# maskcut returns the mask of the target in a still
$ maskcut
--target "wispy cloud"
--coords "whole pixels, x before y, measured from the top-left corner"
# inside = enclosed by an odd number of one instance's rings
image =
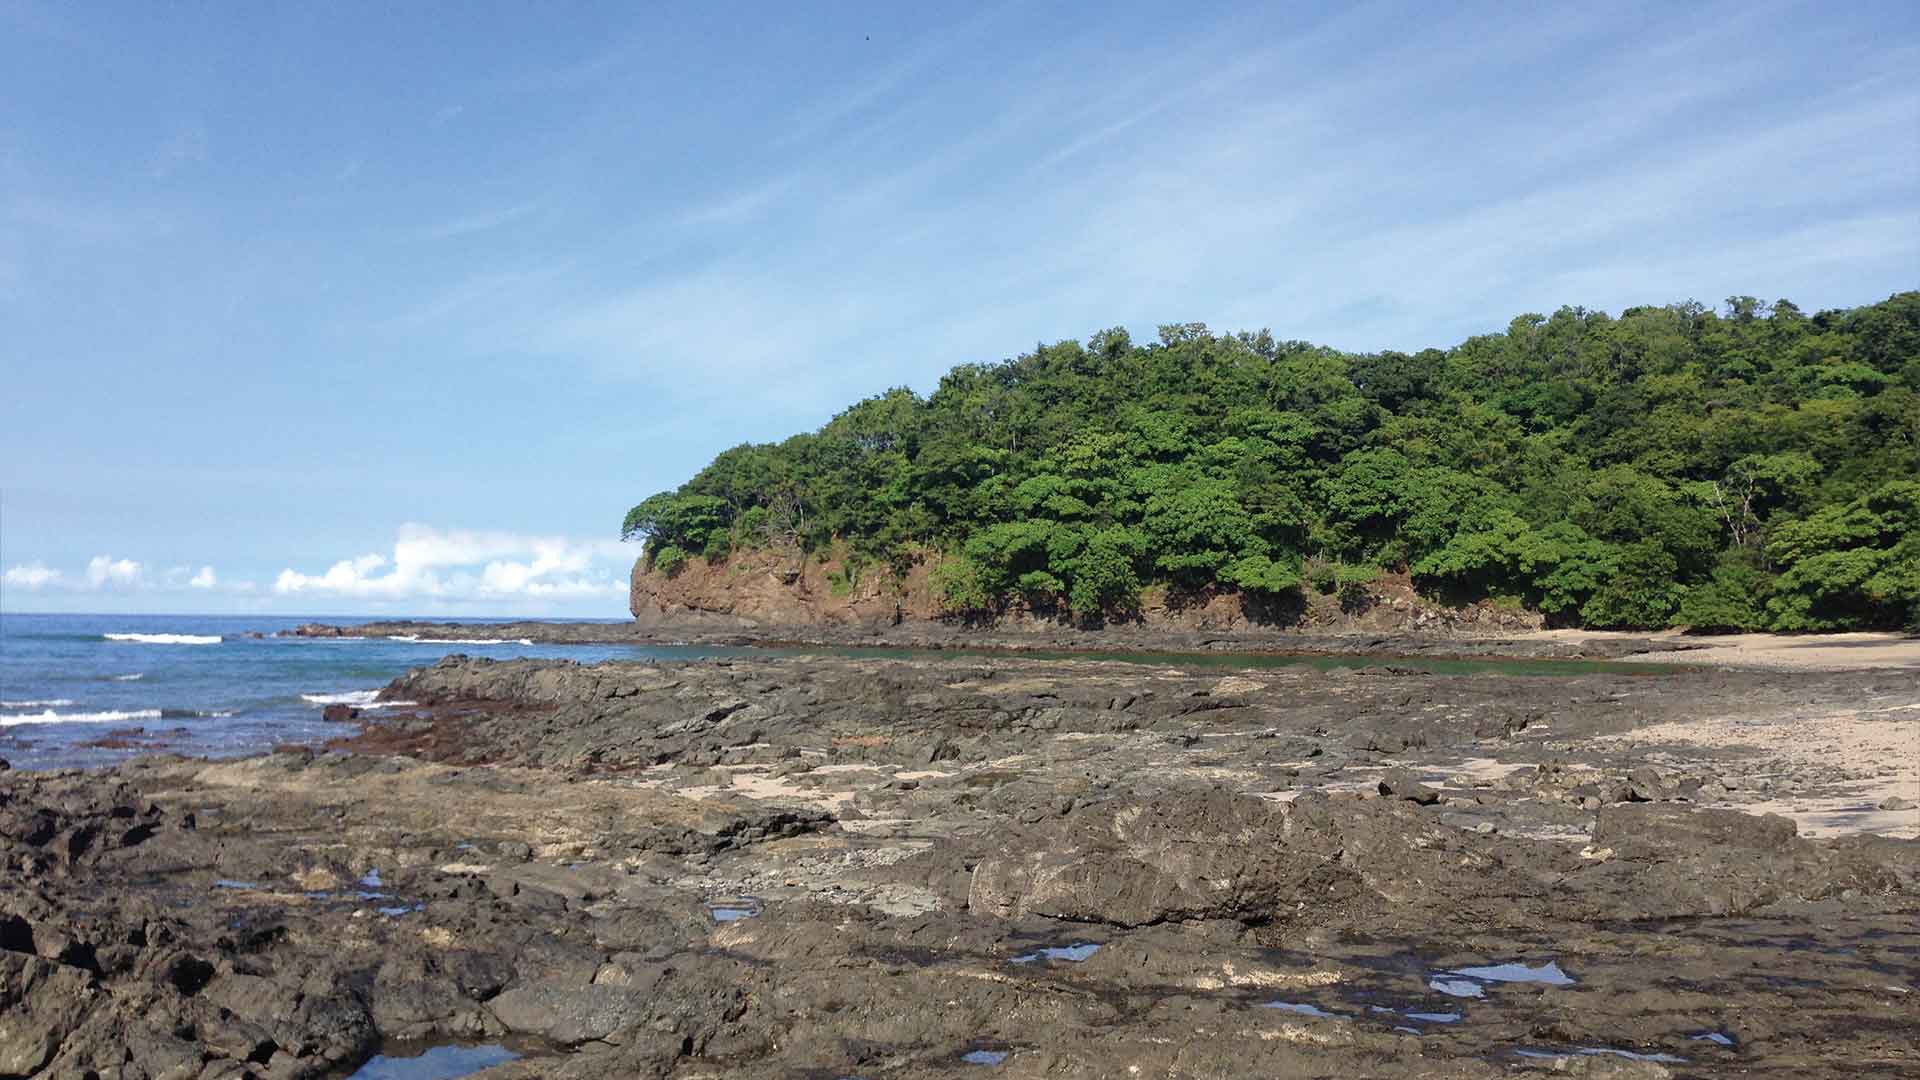
[[[983,9],[962,24],[918,40],[887,60],[827,93],[796,105],[782,124],[782,132],[771,142],[775,151],[814,143],[833,129],[878,109],[884,103],[895,106],[919,76],[937,64],[950,63],[965,53],[961,46],[1004,15],[1004,9]],[[875,50],[876,61],[889,53]]]
[[[0,222],[51,234],[67,243],[100,244],[151,239],[173,232],[174,224],[163,215],[132,210],[115,205],[85,202],[42,195],[22,193],[0,199]]]
[[[714,200],[694,205],[679,213],[676,218],[678,224],[689,227],[738,225],[758,217],[799,185],[801,175],[797,172],[780,176],[748,189],[734,192]]]
[[[465,237],[498,229],[522,220],[538,212],[545,202],[544,198],[536,198],[515,204],[477,212],[449,220],[428,228],[423,232],[427,238],[439,240]]]
[[[532,313],[546,307],[565,280],[573,265],[563,260],[548,264],[483,271],[449,284],[437,292],[414,302],[412,306],[376,325],[383,328],[407,331],[429,326],[443,327],[451,319],[477,331],[476,340],[499,341],[524,341],[528,323],[536,318]]]
[[[862,279],[840,276],[864,272],[864,268],[762,266],[742,260],[651,285],[615,292],[574,308],[538,331],[531,343],[546,355],[579,357],[601,378],[650,384],[658,399],[680,402],[818,402],[822,406],[821,366],[847,367],[851,344],[901,313],[882,310],[885,302]],[[687,379],[693,370],[717,373],[718,379]]]
[[[1027,57],[993,52],[994,12],[936,33],[878,69],[792,108],[757,168],[717,194],[619,225],[613,254],[587,243],[537,274],[483,270],[415,309],[406,319],[580,365],[601,378],[655,380],[677,408],[703,395],[686,370],[726,371],[736,400],[843,403],[845,396],[1111,323],[1204,319],[1226,327],[1262,326],[1351,348],[1445,344],[1466,319],[1503,319],[1515,304],[1615,303],[1684,251],[1711,250],[1746,226],[1728,217],[1770,203],[1791,217],[1853,199],[1886,216],[1886,194],[1914,206],[1913,88],[1885,78],[1885,57],[1861,68],[1853,90],[1745,109],[1776,78],[1779,58],[1757,46],[1710,65],[1680,62],[1724,46],[1722,25],[1640,40],[1629,17],[1587,11],[1495,21],[1467,12],[1435,17],[1418,36],[1392,32],[1405,10],[1369,4],[1250,32],[1243,19],[1115,54],[1109,41]],[[1541,71],[1533,100],[1495,108],[1500,71]],[[1582,266],[1613,270],[1580,277],[1595,293],[1536,299],[1554,274],[1564,286]],[[513,209],[454,223],[450,233],[518,219]],[[1835,251],[1843,237],[1814,228],[1801,239]],[[951,93],[968,83],[965,114],[952,113]],[[1727,259],[1693,264],[1725,278]]]

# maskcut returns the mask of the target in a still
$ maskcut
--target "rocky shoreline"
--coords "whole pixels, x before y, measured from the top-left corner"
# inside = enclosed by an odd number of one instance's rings
[[[663,627],[634,622],[602,623],[523,621],[491,623],[442,623],[395,619],[350,625],[310,623],[282,632],[280,636],[315,638],[413,638],[457,644],[461,641],[488,640],[563,645],[705,645],[798,648],[816,647],[1108,654],[1120,652],[1378,656],[1391,657],[1601,660],[1644,659],[1659,662],[1684,658],[1686,652],[1708,647],[1704,642],[1626,635],[1569,640],[1510,634],[1417,633],[1401,631],[1261,630],[1211,631],[1115,626],[1090,630],[1061,625],[1015,630],[972,627],[957,621],[924,620],[883,627],[824,624],[781,625],[746,629],[686,623]]]
[[[1894,1075],[1920,1067],[1913,1034],[1920,996],[1920,814],[1897,795],[1915,776],[1898,754],[1824,751],[1840,733],[1896,748],[1920,736],[1920,689],[1908,673],[1596,672],[1546,677],[1298,667],[1250,671],[1014,656],[819,656],[673,662],[486,661],[454,656],[395,681],[353,739],[232,762],[150,756],[107,770],[0,775],[0,1077],[318,1077],[343,1075],[385,1047],[495,1043],[523,1055],[481,1077],[1118,1076]],[[461,636],[529,637],[530,624],[456,625]],[[1720,720],[1738,737],[1694,737]]]

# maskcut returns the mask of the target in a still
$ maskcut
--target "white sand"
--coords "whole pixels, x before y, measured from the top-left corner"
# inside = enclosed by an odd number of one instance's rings
[[[1769,791],[1762,800],[1730,799],[1722,804],[1752,813],[1776,813],[1793,819],[1803,836],[1829,836],[1860,832],[1907,838],[1920,837],[1920,805],[1900,810],[1879,810],[1879,803],[1895,796],[1920,804],[1920,702],[1906,701],[1894,705],[1872,704],[1856,709],[1809,711],[1790,709],[1730,713],[1654,725],[1595,740],[1602,743],[1630,743],[1657,750],[1664,764],[1697,764],[1689,749],[1740,750],[1753,759],[1771,762],[1773,775],[1797,775],[1813,780],[1801,792]],[[1920,698],[1919,682],[1911,696]]]
[[[1672,630],[1652,633],[1576,630],[1550,630],[1524,635],[1529,639],[1578,643],[1608,639],[1647,638],[1695,646],[1684,651],[1640,654],[1634,657],[1653,661],[1773,670],[1846,671],[1877,669],[1911,669],[1920,675],[1920,637],[1892,633],[1862,632],[1799,635],[1754,633],[1721,635],[1691,635]]]

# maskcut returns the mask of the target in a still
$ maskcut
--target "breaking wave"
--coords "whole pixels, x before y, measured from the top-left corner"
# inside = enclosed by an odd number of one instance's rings
[[[362,707],[374,704],[378,690],[361,690],[332,694],[300,694],[301,700],[318,705],[343,704]]]
[[[201,635],[158,633],[107,633],[102,636],[109,641],[155,644],[205,645],[222,643],[223,638],[218,635]]]
[[[410,635],[394,635],[386,639],[391,641],[418,644],[455,645],[513,645],[530,646],[534,643],[528,638],[514,639],[486,639],[480,638],[460,639],[426,638]]]
[[[340,704],[361,708],[373,709],[400,706],[409,706],[416,703],[404,701],[389,701],[383,702],[375,699],[380,690],[372,689],[329,694],[300,694],[301,700],[320,706]]]
[[[41,713],[0,716],[0,728],[30,724],[81,723],[94,723],[161,718],[164,712],[160,709],[67,713],[59,713],[50,709]]]
[[[75,701],[68,699],[47,699],[45,700],[22,700],[18,701],[0,700],[0,708],[15,709],[38,708],[55,708],[75,705]]]

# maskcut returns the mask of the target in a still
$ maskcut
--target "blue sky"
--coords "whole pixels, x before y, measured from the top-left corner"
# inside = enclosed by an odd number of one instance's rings
[[[945,369],[1112,327],[1195,321],[1356,349],[1442,347],[1527,312],[1752,295],[1818,308],[1873,302],[1920,280],[1920,5],[1885,4],[1295,5],[73,5],[0,3],[0,609],[621,615],[630,548],[611,541],[629,504],[682,481],[722,448],[817,427],[844,405],[897,384],[928,392]]]

